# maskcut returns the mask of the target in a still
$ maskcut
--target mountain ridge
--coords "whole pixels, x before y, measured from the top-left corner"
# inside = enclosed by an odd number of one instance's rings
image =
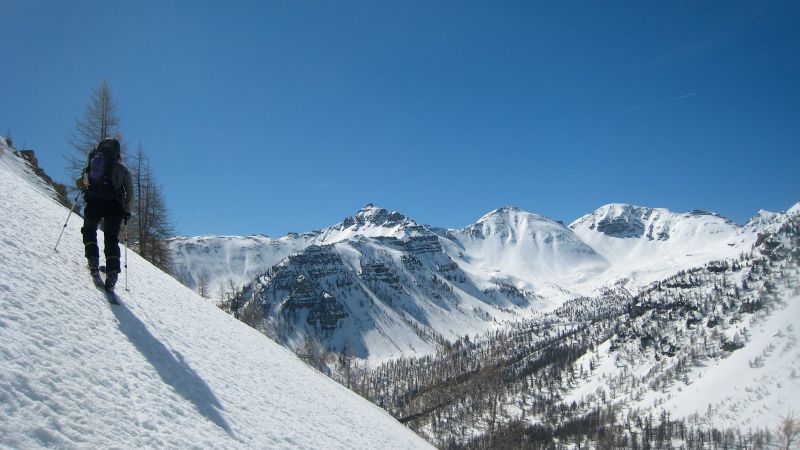
[[[378,207],[370,203],[351,216],[334,225],[325,228],[302,233],[291,233],[275,238],[263,235],[241,236],[207,235],[190,237],[180,236],[170,239],[171,247],[177,255],[176,261],[178,277],[189,287],[197,288],[201,275],[205,275],[206,280],[215,294],[220,288],[230,289],[231,285],[241,287],[257,275],[292,253],[313,244],[321,245],[337,242],[358,236],[387,236],[404,237],[435,234],[441,237],[450,238],[467,230],[479,230],[481,223],[504,211],[527,214],[541,219],[543,223],[563,224],[564,222],[522,210],[514,205],[498,208],[482,216],[474,223],[461,228],[441,228],[420,224],[403,214]],[[758,212],[742,227],[717,214],[702,213],[737,228],[744,228],[755,235],[759,232],[763,232],[770,222],[765,218],[758,219],[762,213],[777,221],[782,213]],[[229,251],[223,249],[223,241],[231,247],[243,249],[247,255],[239,262],[231,262],[233,270],[225,270],[222,265],[211,271],[204,271],[201,266],[215,266],[209,260],[230,260]],[[664,208],[650,208],[618,203],[601,206],[596,212],[610,206],[627,207],[641,210],[658,211],[673,217],[699,217],[696,212],[676,213]],[[212,248],[204,249],[209,255],[202,263],[183,251],[187,247],[196,246],[201,243]],[[591,213],[577,219],[566,227],[574,230],[583,219],[591,218]],[[284,247],[285,251],[272,252],[260,250],[258,246],[269,247]],[[377,217],[384,219],[380,226],[370,219]],[[651,231],[650,238],[668,230]],[[244,245],[248,240],[256,245]],[[668,235],[662,234],[662,239]]]
[[[229,275],[227,286],[238,310],[258,311],[257,317],[267,320],[273,338],[292,348],[299,347],[306,338],[320,339],[333,350],[354,349],[357,356],[377,363],[396,354],[432,353],[441,342],[492,329],[505,322],[557,307],[564,301],[579,296],[596,295],[606,288],[636,290],[681,270],[718,259],[729,258],[749,249],[757,239],[761,222],[746,229],[714,213],[692,211],[684,213],[620,204],[608,204],[566,226],[561,222],[511,206],[498,208],[482,216],[475,223],[456,230],[421,225],[403,214],[369,204],[338,224],[310,233],[288,235],[278,239],[260,238],[262,248],[236,249],[234,244],[220,245],[221,252],[210,256],[214,264],[233,255],[250,255],[251,261],[236,260],[242,288],[235,286]],[[597,223],[609,223],[611,227],[598,229]],[[777,223],[783,215],[768,216]]]

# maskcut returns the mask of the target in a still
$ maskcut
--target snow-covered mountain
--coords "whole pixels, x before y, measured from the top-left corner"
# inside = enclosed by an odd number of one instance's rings
[[[568,288],[588,278],[592,278],[609,267],[607,260],[576,236],[570,229],[560,222],[513,207],[505,207],[493,211],[483,216],[474,224],[458,230],[448,230],[442,241],[448,253],[472,278],[483,282],[500,279],[515,287],[534,290],[540,295],[553,295],[560,289]],[[557,287],[556,292],[550,290],[553,285]]]
[[[409,218],[397,212],[391,212],[383,208],[377,207],[372,204],[368,204],[358,212],[355,216],[346,218],[340,223],[331,227],[315,232],[314,244],[321,245],[337,243],[357,236],[368,237],[391,237],[401,239],[428,234],[427,230]]]
[[[324,229],[301,234],[294,233],[275,239],[264,236],[250,236],[244,237],[224,236],[177,237],[170,240],[170,247],[174,255],[175,270],[178,278],[186,285],[195,289],[203,282],[207,285],[210,295],[217,296],[220,290],[229,291],[231,287],[240,288],[288,256],[299,252],[310,246],[332,244],[356,237],[385,237],[406,238],[425,234],[424,228],[405,216],[369,204],[352,217],[345,218],[342,222]]]
[[[720,427],[774,427],[782,415],[789,413],[800,399],[800,351],[797,347],[798,333],[796,325],[800,319],[800,252],[800,215],[791,209],[771,223],[772,228],[752,251],[740,256],[699,266],[648,286],[629,305],[627,319],[617,327],[614,336],[583,361],[594,358],[596,370],[580,388],[573,391],[566,401],[593,396],[613,385],[615,401],[629,410],[663,409],[673,415]],[[638,389],[626,382],[643,375]]]
[[[600,429],[608,447],[659,446],[647,430],[685,430],[671,435],[676,446],[713,436],[714,444],[725,448],[729,433],[710,429],[736,427],[741,442],[754,443],[796,404],[800,388],[798,347],[800,207],[799,203],[784,213],[760,212],[743,227],[708,212],[679,213],[629,205],[607,205],[568,226],[512,207],[495,210],[464,229],[439,230],[371,205],[331,228],[277,239],[224,237],[183,238],[187,273],[226,255],[209,273],[241,274],[246,287],[234,300],[237,316],[292,348],[310,337],[320,337],[331,347],[381,364],[357,374],[360,393],[442,446],[492,442],[596,445]],[[80,218],[73,216],[56,253],[52,248],[67,212],[54,201],[54,190],[0,143],[0,428],[0,447],[421,448],[427,444],[388,416],[300,363],[291,353],[225,314],[130,252],[129,292],[120,291],[123,306],[110,306],[87,279],[80,241]]]
[[[455,340],[466,334],[481,332],[494,324],[493,318],[511,318],[512,311],[537,300],[534,295],[498,281],[479,286],[445,253],[437,236],[430,234],[401,239],[393,237],[358,237],[327,245],[313,245],[275,265],[245,288],[235,300],[234,312],[255,311],[247,322],[294,349],[309,337],[319,337],[331,349],[374,361],[420,353],[431,353],[446,340]]]
[[[797,410],[800,393],[800,266],[800,208],[793,208],[781,216],[750,250],[731,259],[713,261],[682,271],[644,287],[636,295],[607,289],[602,295],[568,300],[559,307],[516,322],[503,329],[453,343],[436,354],[387,363],[370,372],[364,395],[385,407],[439,446],[492,447],[555,448],[565,446],[587,448],[776,448],[788,448],[779,428],[783,418]]]
[[[784,213],[777,213],[761,210],[754,216],[750,218],[743,228],[743,231],[757,234],[762,233],[772,233],[776,232],[787,216],[791,216],[800,213],[800,201]]]
[[[292,234],[277,239],[261,236],[213,236],[179,237],[170,239],[169,244],[173,254],[176,277],[189,288],[197,289],[204,283],[208,296],[219,298],[221,292],[230,291],[249,283],[268,268],[278,263],[283,259],[304,249],[313,243],[314,236],[307,234],[302,235]]]
[[[621,204],[608,204],[574,221],[570,227],[580,239],[588,244],[610,262],[610,268],[599,278],[604,282],[623,279],[635,288],[666,277],[682,269],[686,269],[712,260],[730,258],[750,249],[757,239],[758,227],[744,228],[716,214],[698,210],[685,213],[677,213],[661,208],[650,208]]]
[[[404,216],[369,205],[353,218],[315,234],[312,245],[272,267],[245,288],[234,303],[233,310],[251,311],[248,322],[257,327],[264,320],[263,329],[272,337],[290,347],[297,348],[309,337],[319,338],[332,350],[348,352],[358,357],[377,362],[397,356],[433,353],[442,343],[485,331],[520,314],[555,306],[537,293],[557,289],[557,283],[572,277],[588,277],[607,268],[607,262],[561,223],[514,208],[501,208],[482,217],[476,224],[460,230],[444,230],[421,226]]]
[[[225,313],[130,251],[127,270],[118,287],[122,305],[112,306],[91,281],[86,270],[80,233],[81,217],[72,216],[56,252],[53,247],[69,211],[55,202],[52,190],[34,176],[22,160],[11,153],[0,138],[0,368],[0,448],[14,448],[426,448],[430,445],[383,411],[305,365],[291,353]]]
[[[716,214],[699,211],[685,213],[613,203],[577,220],[570,225],[512,207],[498,208],[463,229],[443,229],[422,225],[403,215],[370,205],[340,223],[321,230],[274,239],[263,237],[222,237],[176,238],[172,243],[183,279],[192,287],[202,276],[211,284],[210,294],[245,286],[233,306],[239,308],[259,306],[259,316],[268,319],[264,330],[286,345],[296,346],[309,336],[319,337],[332,349],[340,351],[346,347],[360,357],[378,361],[402,354],[431,353],[442,342],[496,327],[499,323],[556,307],[572,297],[597,295],[609,287],[634,293],[646,285],[683,270],[715,260],[734,257],[750,249],[760,233],[780,222],[785,214],[760,212],[744,228]]]

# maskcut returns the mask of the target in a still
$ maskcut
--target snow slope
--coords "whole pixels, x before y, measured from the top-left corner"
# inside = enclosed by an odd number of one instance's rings
[[[519,288],[534,289],[540,294],[553,294],[546,289],[550,285],[571,286],[588,278],[592,278],[609,267],[607,260],[581,240],[563,224],[551,219],[513,207],[504,207],[493,211],[483,216],[474,224],[459,230],[450,230],[443,241],[451,257],[476,280],[488,281],[500,278]]]
[[[695,369],[686,379],[694,380],[690,385],[674,389],[667,395],[651,396],[641,403],[651,401],[675,416],[682,417],[697,414],[716,426],[761,427],[771,427],[778,423],[781,417],[800,406],[800,354],[798,322],[800,318],[800,297],[785,291],[784,304],[776,314],[756,317],[751,323],[750,339],[746,347],[704,369]]]
[[[617,403],[627,412],[664,411],[674,418],[688,418],[690,424],[746,429],[773,428],[784,415],[796,410],[800,396],[800,337],[797,326],[800,321],[800,270],[798,266],[798,244],[800,240],[800,208],[795,207],[781,215],[781,220],[770,221],[771,234],[760,238],[760,244],[741,258],[707,265],[652,285],[628,307],[629,315],[615,326],[615,335],[576,363],[580,367],[591,367],[591,373],[564,397],[564,405],[585,400]]]
[[[383,411],[304,365],[293,354],[221,311],[129,251],[128,292],[123,277],[118,288],[123,305],[112,307],[92,284],[84,267],[79,217],[72,217],[57,252],[52,249],[68,211],[57,204],[42,186],[28,175],[21,160],[0,146],[0,368],[0,448],[426,448],[428,444]]]
[[[606,283],[625,278],[634,289],[667,277],[675,273],[713,260],[733,258],[750,249],[756,239],[760,226],[754,223],[750,228],[744,228],[718,215],[702,211],[678,213],[662,208],[649,208],[624,204],[608,204],[574,221],[570,226],[577,236],[610,262],[610,267],[596,279],[600,282]]]
[[[800,398],[800,355],[798,321],[800,317],[800,297],[784,288],[780,293],[785,296],[784,304],[776,314],[758,316],[748,322],[749,338],[747,345],[723,358],[712,359],[702,366],[687,371],[680,381],[642,392],[625,392],[618,381],[625,376],[661,375],[671,368],[668,360],[661,364],[649,362],[638,350],[625,349],[638,364],[629,364],[617,353],[610,351],[610,340],[598,346],[596,353],[589,353],[577,362],[578,366],[589,367],[591,358],[596,362],[590,382],[581,385],[564,398],[563,403],[567,405],[603,391],[607,393],[612,390],[611,400],[627,409],[666,411],[674,418],[693,418],[703,424],[717,427],[758,428],[771,428],[779,422],[780,418],[797,409]]]

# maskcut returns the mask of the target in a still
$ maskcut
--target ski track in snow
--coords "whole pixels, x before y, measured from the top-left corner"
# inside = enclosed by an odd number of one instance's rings
[[[80,231],[83,219],[73,214],[56,253],[53,248],[68,213],[27,175],[19,159],[0,147],[0,375],[0,448],[423,448],[429,445],[386,413],[301,363],[294,355],[228,315],[129,251],[128,292],[123,273],[116,288],[123,305],[113,306],[106,301],[104,293],[95,287],[85,267]]]

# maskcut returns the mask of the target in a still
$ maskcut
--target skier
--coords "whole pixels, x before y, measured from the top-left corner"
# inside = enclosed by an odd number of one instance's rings
[[[107,291],[112,291],[116,283],[121,269],[118,237],[123,219],[127,223],[131,216],[132,192],[132,179],[129,171],[121,162],[120,142],[116,139],[105,137],[89,155],[88,164],[76,182],[76,186],[83,192],[86,203],[84,211],[84,224],[81,230],[89,269],[93,277],[99,283],[99,248],[97,242],[97,230],[102,219],[104,235],[104,251],[106,266],[106,279],[103,285]]]

